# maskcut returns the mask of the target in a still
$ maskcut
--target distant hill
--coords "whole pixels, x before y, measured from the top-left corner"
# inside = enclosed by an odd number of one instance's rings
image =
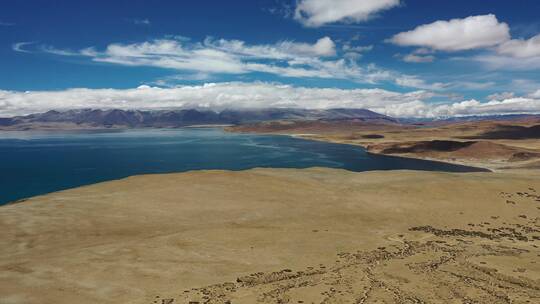
[[[478,139],[540,139],[540,125],[536,125],[528,127],[524,126],[514,125],[500,125],[493,129],[478,135],[474,136],[467,137],[467,138]]]
[[[540,114],[502,114],[498,115],[482,115],[460,116],[453,117],[435,118],[400,118],[399,121],[403,123],[410,124],[433,123],[446,124],[450,124],[464,122],[489,121],[509,121],[532,122],[540,122]]]
[[[52,110],[44,113],[7,118],[0,118],[0,128],[16,130],[58,128],[145,128],[149,127],[164,128],[172,128],[195,125],[228,124],[239,124],[281,120],[326,120],[330,121],[343,120],[352,120],[381,123],[397,123],[396,119],[364,109],[333,109],[323,110],[301,109],[288,109],[223,110],[219,112],[193,109],[158,111],[124,110],[115,109],[109,110],[90,109],[61,111]]]

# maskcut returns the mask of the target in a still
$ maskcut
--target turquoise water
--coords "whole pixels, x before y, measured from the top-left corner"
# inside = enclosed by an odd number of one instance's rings
[[[477,169],[435,162],[373,155],[367,153],[359,147],[304,140],[285,136],[277,136],[227,133],[217,128],[199,129],[157,129],[102,132],[0,132],[0,204],[23,198],[79,186],[141,174],[178,172],[201,169],[222,169],[239,170],[257,167],[292,168],[303,168],[316,166],[340,168],[356,171],[400,169],[433,170],[459,172],[475,171]]]

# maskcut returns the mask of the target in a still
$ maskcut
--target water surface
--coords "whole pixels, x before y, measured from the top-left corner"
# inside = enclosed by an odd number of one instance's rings
[[[201,169],[219,169],[240,170],[257,167],[290,168],[303,168],[317,166],[345,169],[355,171],[405,169],[458,172],[476,171],[478,169],[444,163],[367,154],[361,147],[306,140],[284,136],[227,133],[218,128],[207,128],[195,129],[160,129],[128,130],[104,132],[0,132],[0,204],[23,198],[79,186],[141,174],[178,172]]]

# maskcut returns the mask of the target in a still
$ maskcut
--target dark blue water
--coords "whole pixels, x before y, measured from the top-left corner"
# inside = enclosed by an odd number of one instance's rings
[[[226,133],[219,129],[151,129],[108,132],[53,132],[0,132],[0,204],[23,198],[88,184],[140,174],[178,172],[200,169],[220,169],[241,170],[255,167],[300,168],[318,166],[347,169],[354,171],[401,169],[431,170],[461,172],[475,171],[477,169],[435,162],[373,155],[369,154],[359,147],[304,140],[285,136],[252,135]]]

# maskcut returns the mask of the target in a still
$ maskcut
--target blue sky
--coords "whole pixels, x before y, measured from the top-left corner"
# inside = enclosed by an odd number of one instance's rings
[[[4,1],[0,13],[0,114],[13,115],[52,108],[105,107],[132,107],[155,108],[182,106],[235,107],[288,106],[323,107],[336,106],[367,107],[389,114],[407,116],[424,116],[532,112],[540,111],[540,16],[540,0],[505,1],[330,0],[172,1],[21,1]],[[141,95],[148,99],[155,94],[159,103],[132,98],[137,88],[147,90]],[[205,87],[199,101],[184,91]],[[240,88],[251,93],[241,98],[242,92],[224,94]],[[278,96],[270,96],[272,91],[278,91],[287,86]],[[311,98],[314,103],[302,102],[301,98]],[[205,84],[214,84],[211,92]]]

